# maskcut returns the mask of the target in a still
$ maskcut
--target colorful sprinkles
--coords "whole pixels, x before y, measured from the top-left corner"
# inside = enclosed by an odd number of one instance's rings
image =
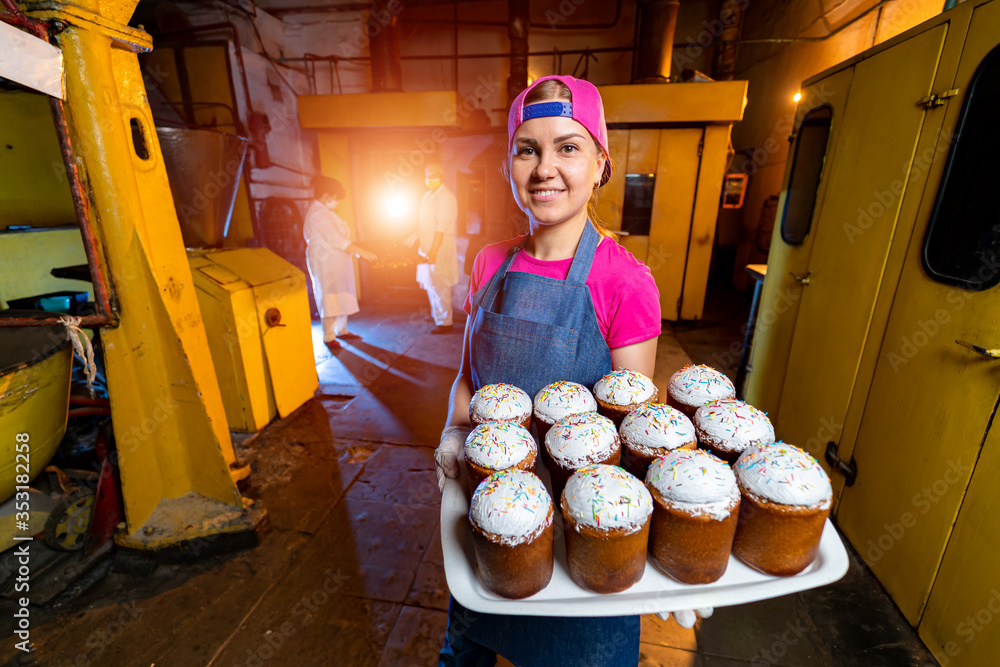
[[[651,398],[656,391],[656,387],[650,378],[640,373],[627,369],[618,369],[604,376],[594,385],[594,396],[607,403],[626,406],[638,404]]]
[[[706,365],[689,365],[684,366],[673,375],[669,381],[668,390],[673,397],[688,405],[702,405],[710,400],[735,397],[735,389],[728,377],[716,370]]]
[[[708,403],[698,409],[695,415],[694,422],[698,429],[700,438],[722,449],[729,451],[741,451],[751,444],[774,442],[775,435],[773,426],[765,413],[753,406],[737,399],[720,399]]]
[[[658,491],[665,500],[694,504],[715,503],[730,500],[736,490],[736,479],[732,470],[725,462],[705,450],[676,450],[661,457],[652,463],[647,473],[646,482]]]
[[[573,468],[607,458],[615,449],[618,440],[618,436],[614,423],[609,419],[595,412],[591,412],[565,418],[556,422],[545,437],[545,446],[550,455],[566,468]]]
[[[787,505],[806,506],[829,504],[832,496],[832,489],[828,475],[813,457],[800,448],[780,442],[754,445],[747,448],[736,462],[734,469],[741,488],[770,501]]]
[[[566,381],[558,381],[543,387],[534,398],[534,408],[537,415],[549,417],[549,421],[555,421],[564,417],[589,412],[596,411],[597,405],[590,391],[585,387],[577,383]]]
[[[623,420],[620,430],[623,441],[634,447],[655,453],[660,450],[669,450],[695,441],[695,432],[692,422],[681,412],[667,405],[654,403],[643,405],[629,413]]]
[[[522,390],[516,386],[504,383],[497,383],[483,386],[474,394],[470,402],[470,413],[478,417],[479,421],[498,420],[522,420],[531,414],[532,404],[530,397]]]
[[[478,485],[471,500],[469,515],[470,521],[484,531],[499,537],[501,543],[510,546],[531,540],[552,523],[553,513],[552,500],[540,479],[532,473],[516,470],[509,470],[493,474]]]
[[[528,430],[516,422],[488,422],[476,427],[469,435],[465,444],[465,456],[479,466],[494,470],[501,470],[512,467],[523,461],[532,453],[537,451],[534,440]]]
[[[652,512],[652,500],[648,490],[639,480],[619,467],[598,464],[581,468],[570,477],[563,493],[563,499],[567,512],[580,524],[601,530],[624,528],[637,530],[641,528]]]

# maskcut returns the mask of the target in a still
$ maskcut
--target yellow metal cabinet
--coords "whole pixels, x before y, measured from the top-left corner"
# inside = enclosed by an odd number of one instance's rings
[[[858,485],[845,491],[838,516],[840,524],[910,620],[919,621],[933,583],[939,599],[933,624],[938,633],[950,625],[950,631],[937,636],[944,643],[953,640],[956,626],[965,616],[947,618],[949,606],[941,603],[944,598],[974,614],[980,593],[1000,584],[995,568],[978,562],[978,569],[967,568],[978,559],[960,545],[947,543],[960,510],[965,524],[997,523],[997,515],[988,510],[996,501],[995,485],[992,500],[963,503],[976,489],[966,491],[974,467],[981,486],[986,480],[994,453],[985,451],[991,441],[986,432],[995,414],[1000,384],[1000,365],[955,344],[958,339],[990,347],[1000,346],[1000,286],[976,292],[935,282],[920,264],[925,232],[935,201],[950,142],[971,77],[988,52],[1000,45],[1000,1],[977,7],[967,34],[959,44],[962,59],[956,69],[934,89],[958,89],[962,92],[940,110],[944,126],[936,136],[931,182],[919,203],[917,233],[911,238],[854,449],[859,470]],[[951,565],[967,561],[960,571],[938,570],[947,544]],[[995,550],[996,542],[970,545],[966,535],[965,542],[970,548]],[[1000,639],[1000,627],[987,632],[995,647]],[[955,655],[955,664],[982,664]],[[935,576],[951,580],[948,584],[934,584]],[[979,458],[986,471],[975,464]]]
[[[808,274],[808,284],[796,286],[801,295],[779,407],[775,419],[782,438],[807,447],[820,460],[827,442],[840,436],[837,430],[843,425],[891,243],[896,230],[901,198],[906,189],[917,140],[927,112],[914,102],[930,93],[947,27],[940,24],[855,65],[843,117],[851,130],[839,136],[836,155],[823,176],[829,189],[822,208],[815,214],[812,252],[804,274]],[[913,220],[901,221],[899,231],[908,237]],[[825,438],[816,437],[821,428],[829,432]]]
[[[1000,623],[988,623],[1000,613],[1000,578],[993,558],[1000,535],[1000,502],[995,480],[1000,468],[999,437],[993,423],[1000,397],[1000,363],[955,343],[960,339],[987,348],[1000,347],[1000,286],[976,291],[935,281],[923,264],[927,232],[973,72],[1000,47],[1000,1],[970,1],[808,82],[815,86],[853,70],[847,103],[831,143],[810,236],[814,237],[808,265],[791,265],[794,251],[775,234],[765,292],[776,305],[777,282],[806,268],[812,272],[802,290],[798,310],[781,319],[781,328],[759,328],[748,399],[777,398],[776,435],[799,443],[836,441],[841,461],[854,459],[857,481],[851,486],[835,471],[836,522],[943,665],[991,665],[1000,650]],[[964,220],[948,217],[948,237],[962,233]]]
[[[252,432],[259,430],[278,415],[286,416],[312,397],[318,385],[312,348],[310,315],[304,273],[267,249],[241,249],[225,251],[189,251],[189,259],[230,430]]]
[[[774,235],[768,260],[770,268],[763,286],[750,365],[755,370],[747,377],[746,400],[768,413],[776,427],[780,422],[779,406],[787,370],[788,356],[804,286],[796,277],[806,276],[816,235],[811,233],[806,235],[801,244],[791,245],[783,242],[778,234]],[[797,112],[797,120],[801,122],[806,113],[818,106],[827,106],[831,112],[831,125],[826,156],[827,163],[835,162],[848,94],[854,70],[849,67],[802,89],[804,103]],[[827,178],[821,178],[816,196],[815,210],[821,209],[827,196],[833,196],[829,191]],[[784,211],[787,193],[783,190],[779,198],[778,211]],[[785,182],[788,182],[793,160],[787,160]]]

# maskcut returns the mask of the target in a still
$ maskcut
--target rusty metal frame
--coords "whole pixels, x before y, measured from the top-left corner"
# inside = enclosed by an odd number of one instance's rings
[[[78,169],[65,111],[63,100],[51,96],[49,101],[66,170],[75,211],[94,288],[97,314],[80,317],[79,326],[88,327],[117,327],[117,317],[112,308],[109,283],[100,265],[97,243],[89,222],[89,198]],[[9,14],[0,15],[0,20],[24,29],[33,35],[48,42],[50,34],[46,23],[25,15],[12,0],[3,0],[3,4],[10,10]],[[50,326],[62,324],[60,317],[43,318],[0,318],[0,327]]]

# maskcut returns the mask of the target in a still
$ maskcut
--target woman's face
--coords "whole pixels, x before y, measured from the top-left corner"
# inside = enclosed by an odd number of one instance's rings
[[[511,187],[519,206],[529,217],[533,224],[553,225],[586,216],[586,207],[591,195],[603,172],[605,159],[587,130],[573,119],[564,117],[543,117],[528,120],[521,124],[515,134],[509,159]]]

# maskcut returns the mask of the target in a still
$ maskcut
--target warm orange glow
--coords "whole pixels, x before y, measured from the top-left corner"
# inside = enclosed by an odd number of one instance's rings
[[[383,211],[387,217],[394,220],[398,220],[404,217],[408,212],[411,207],[408,199],[403,192],[389,192],[384,195],[382,202]]]
[[[793,101],[798,102],[800,101],[802,97],[801,92],[796,92],[793,97]]]

